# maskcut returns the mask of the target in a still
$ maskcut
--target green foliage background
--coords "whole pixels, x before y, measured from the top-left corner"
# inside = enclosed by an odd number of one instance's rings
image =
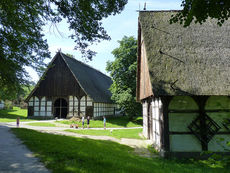
[[[82,54],[84,56],[90,59],[96,54],[87,47],[95,42],[99,42],[102,40],[109,40],[110,38],[102,25],[101,19],[120,13],[123,9],[128,0],[99,0],[95,1],[89,0],[36,0],[29,1],[19,0],[1,0],[0,3],[0,99],[11,99],[12,97],[16,97],[17,92],[22,86],[31,84],[31,80],[25,69],[26,65],[34,69],[38,72],[43,72],[46,67],[43,59],[50,58],[47,41],[44,37],[43,26],[50,24],[54,27],[64,19],[68,22],[68,28],[71,32],[70,38],[76,42],[75,49],[79,50]]]
[[[114,55],[115,59],[113,62],[109,61],[108,60],[106,69],[110,74],[112,78],[113,82],[113,83],[110,88],[110,90],[112,93],[112,99],[118,104],[120,109],[124,111],[125,114],[131,118],[131,117],[141,115],[141,104],[136,102],[136,83],[137,61],[137,40],[132,36],[130,37],[124,36],[121,41],[118,41],[120,45],[120,46],[112,51],[113,56]]]

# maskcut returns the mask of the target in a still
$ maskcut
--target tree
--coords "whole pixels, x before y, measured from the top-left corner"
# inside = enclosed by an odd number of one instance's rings
[[[38,71],[44,68],[45,64],[42,62],[46,58],[50,58],[50,54],[48,50],[48,45],[42,33],[42,27],[50,22],[54,25],[60,22],[65,18],[73,34],[69,36],[74,40],[76,44],[75,49],[80,50],[83,55],[91,60],[95,52],[88,49],[88,46],[94,42],[98,42],[101,40],[109,40],[110,38],[102,26],[101,20],[111,15],[114,15],[121,12],[128,0],[49,0],[1,0],[0,3],[0,98],[3,98],[8,95],[5,93],[11,93],[11,95],[16,95],[15,91],[21,86],[29,84],[29,79],[24,67],[28,66],[32,67]]]
[[[182,11],[180,11],[176,14],[172,16],[172,17],[169,22],[174,23],[178,22],[184,25],[185,27],[190,25],[194,19],[195,23],[199,23],[201,24],[205,22],[208,18],[209,17],[217,19],[217,24],[221,26],[224,22],[226,20],[230,17],[230,1],[228,0],[183,0],[181,6],[183,7]]]
[[[132,117],[137,115],[141,115],[141,104],[136,102],[136,83],[137,61],[137,41],[134,37],[130,37],[124,36],[121,41],[118,41],[120,45],[120,46],[112,51],[113,56],[114,55],[115,59],[113,62],[109,61],[107,62],[106,71],[110,73],[111,77],[112,77],[113,83],[110,88],[110,90],[112,93],[112,100],[114,100],[118,105],[121,110],[124,110],[125,114],[132,118]]]

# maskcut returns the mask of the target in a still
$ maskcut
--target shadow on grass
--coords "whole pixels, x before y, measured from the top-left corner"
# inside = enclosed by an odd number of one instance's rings
[[[133,120],[130,120],[128,117],[124,116],[117,116],[115,117],[106,117],[106,127],[109,128],[126,127],[142,127],[143,122],[143,118],[139,116],[138,117],[134,117]],[[92,120],[90,122],[90,127],[93,128],[103,128],[103,121],[102,117],[100,118],[96,118],[98,119]],[[78,124],[80,128],[82,126],[81,121],[76,121],[69,119],[71,120],[67,120],[61,121],[58,123],[69,124]]]
[[[48,118],[38,117],[34,117],[28,118],[27,115],[27,109],[21,109],[17,107],[12,108],[14,109],[1,109],[0,112],[0,118],[15,120],[19,117],[22,120],[30,120],[28,119],[35,120],[41,120],[46,119]]]
[[[119,125],[120,126],[127,127],[130,122],[134,124],[135,125],[142,126],[143,122],[143,121],[142,117],[138,116],[139,117],[134,117],[133,120],[130,120],[127,116],[123,116],[121,117],[111,117],[107,118],[107,122],[113,124]]]
[[[26,129],[20,129],[16,128],[11,130],[16,134],[17,138],[18,137],[37,155],[46,166],[49,169],[54,173],[59,172],[65,173],[66,172],[91,172],[95,173],[100,172],[123,172],[160,173],[168,173],[166,172],[180,173],[184,172],[191,173],[198,173],[205,172],[209,173],[218,172],[226,173],[230,170],[224,169],[208,168],[197,163],[185,162],[180,162],[176,160],[168,160],[156,158],[147,158],[141,157],[135,154],[133,148],[113,142],[109,141],[104,141],[81,138],[77,138],[73,137],[50,134],[43,133],[32,130]]]
[[[2,110],[0,110],[0,118],[16,119],[19,117],[21,119],[27,119],[26,115],[22,115],[18,113],[18,110],[14,109],[6,109],[8,110],[4,109]]]

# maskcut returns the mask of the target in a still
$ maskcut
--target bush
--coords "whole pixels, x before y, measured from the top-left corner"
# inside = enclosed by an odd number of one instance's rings
[[[20,108],[23,109],[27,109],[27,103],[23,101],[21,101],[20,104]]]
[[[13,109],[13,102],[12,101],[6,100],[4,104],[4,108],[7,109]]]

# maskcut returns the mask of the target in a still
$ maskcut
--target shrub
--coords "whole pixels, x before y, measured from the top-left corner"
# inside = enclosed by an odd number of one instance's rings
[[[23,109],[27,109],[27,103],[23,101],[21,101],[20,104],[20,108]]]
[[[4,108],[7,109],[13,109],[13,102],[12,101],[6,100],[4,104]]]

